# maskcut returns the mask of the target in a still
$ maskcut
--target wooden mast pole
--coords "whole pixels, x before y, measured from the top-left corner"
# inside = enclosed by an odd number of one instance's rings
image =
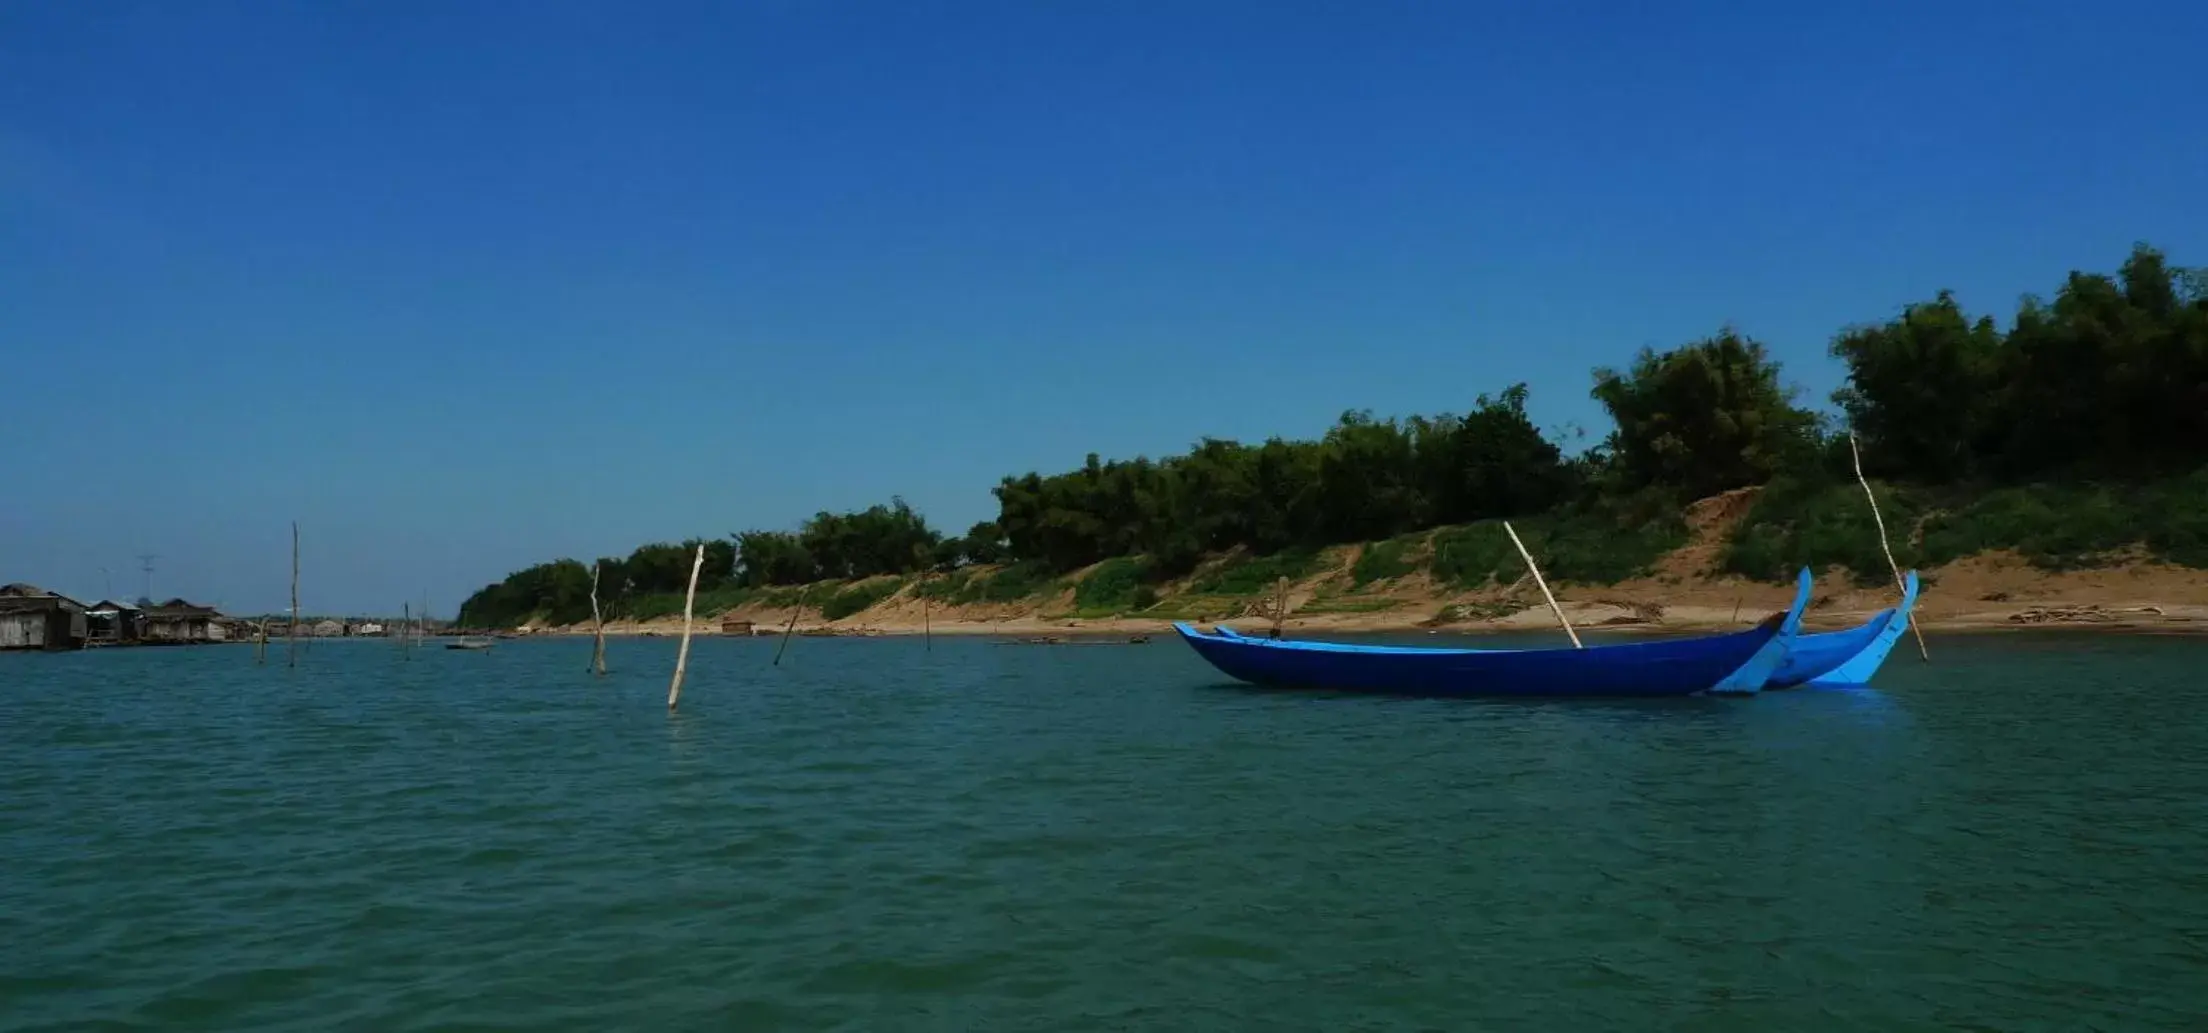
[[[1856,435],[1850,431],[1851,456],[1856,476],[1867,497],[1881,543],[1882,550],[1893,574],[1898,591],[1906,595],[1906,588],[1903,576],[1891,550],[1883,520],[1877,505],[1875,496],[1863,472]],[[1928,662],[1929,656],[1925,641],[1913,610],[1908,614],[1908,622],[1920,651],[1920,659]]]
[[[1563,626],[1576,649],[1584,647],[1568,619],[1557,602],[1529,552],[1507,519],[1503,526],[1535,579],[1552,611]]]
[[[691,641],[695,594],[704,559],[704,546],[702,542],[697,548],[685,600],[683,631],[667,704],[670,712],[676,709],[686,672],[687,659]]]

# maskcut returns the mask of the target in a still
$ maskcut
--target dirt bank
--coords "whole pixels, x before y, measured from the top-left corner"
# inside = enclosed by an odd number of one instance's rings
[[[2012,556],[1984,555],[1925,572],[1918,623],[1929,631],[2053,628],[2208,633],[2208,572],[2138,561],[2110,569],[2060,572],[2041,571]],[[1340,591],[1341,571],[1331,569],[1292,585],[1287,630],[1300,634],[1331,632],[1480,632],[1554,629],[1555,621],[1531,583],[1471,592],[1449,591],[1418,575],[1352,592]],[[1576,627],[1598,634],[1605,630],[1714,630],[1751,624],[1788,603],[1786,586],[1672,571],[1613,586],[1554,585],[1561,604]],[[993,635],[1012,637],[1075,634],[1155,634],[1170,631],[1171,617],[1082,617],[1074,615],[1069,593],[1014,603],[951,607],[923,602],[908,588],[879,605],[841,620],[823,621],[815,608],[796,615],[799,633]],[[1894,602],[1898,593],[1891,585],[1858,586],[1845,570],[1823,572],[1805,624],[1815,629],[1843,628]],[[1262,600],[1225,601],[1211,612],[1186,612],[1176,615],[1197,622],[1224,622],[1246,630],[1271,624]],[[700,620],[698,634],[720,634],[723,618],[751,621],[756,633],[780,633],[792,616],[788,608],[745,607]],[[607,627],[609,635],[679,635],[679,616],[643,622],[617,622]],[[588,626],[526,629],[534,633],[588,633]]]
[[[2036,568],[2012,553],[1988,553],[1922,572],[1918,625],[1934,631],[2058,628],[2208,633],[2208,573],[2132,556],[2105,568],[2057,572]],[[1718,570],[1726,537],[1751,508],[1755,488],[1704,499],[1686,512],[1689,541],[1657,561],[1650,576],[1612,585],[1552,585],[1574,626],[1598,635],[1605,630],[1706,631],[1748,625],[1788,604],[1791,586],[1750,581]],[[1359,587],[1351,575],[1360,547],[1328,549],[1319,568],[1289,586],[1286,631],[1297,634],[1337,632],[1487,632],[1555,629],[1557,623],[1530,578],[1468,592],[1436,583],[1422,572]],[[1060,636],[1168,633],[1175,619],[1261,629],[1271,623],[1269,599],[1195,597],[1184,581],[1162,586],[1162,605],[1140,616],[1080,616],[1071,589],[1013,602],[949,606],[920,598],[913,583],[862,612],[830,622],[813,608],[796,615],[796,630],[813,634]],[[1895,602],[1899,592],[1886,578],[1862,585],[1845,569],[1823,570],[1805,624],[1814,629],[1844,628]],[[779,633],[792,620],[789,608],[755,605],[705,616],[696,630],[719,635],[725,619],[750,622],[755,634]],[[617,622],[606,629],[613,635],[679,635],[681,619],[673,616],[645,622]],[[588,633],[588,625],[524,628],[534,634]]]

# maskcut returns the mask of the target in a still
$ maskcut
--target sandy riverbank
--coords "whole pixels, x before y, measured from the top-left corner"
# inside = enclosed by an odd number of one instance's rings
[[[2014,554],[1994,551],[1924,571],[1917,624],[1931,633],[2043,629],[2208,634],[2208,573],[2132,555],[2096,569],[2052,571],[2034,567]],[[1615,585],[1553,585],[1574,626],[1586,631],[1705,632],[1750,625],[1790,603],[1791,585],[1751,581],[1718,572],[1723,542],[1751,496],[1740,491],[1706,500],[1689,510],[1690,542],[1661,558],[1647,576]],[[1352,578],[1358,547],[1329,550],[1329,563],[1289,587],[1286,632],[1292,635],[1375,633],[1469,634],[1555,630],[1557,623],[1530,579],[1468,592],[1434,582],[1423,573],[1360,586]],[[950,607],[925,601],[909,585],[862,612],[829,622],[814,608],[795,615],[798,632],[819,635],[991,635],[1010,638],[1167,634],[1175,617],[1200,624],[1223,622],[1246,631],[1270,626],[1269,601],[1253,598],[1193,598],[1180,594],[1181,585],[1162,586],[1165,602],[1156,615],[1078,616],[1072,589],[1018,601]],[[1895,603],[1899,593],[1889,580],[1860,585],[1846,570],[1821,571],[1805,624],[1814,631],[1848,627]],[[701,617],[698,633],[720,634],[724,620],[751,623],[757,634],[779,634],[792,618],[790,609],[756,605]],[[609,635],[675,635],[682,629],[679,615],[650,621],[609,623]],[[537,634],[588,634],[586,625],[523,628]]]
[[[1923,592],[1918,626],[1933,633],[2053,629],[2208,634],[2208,577],[2202,573],[2119,570],[2044,575],[2038,591],[1987,587],[1982,571],[1938,572]],[[1575,626],[1585,632],[1704,632],[1747,626],[1787,604],[1784,587],[1745,583],[1647,583],[1591,588],[1564,587],[1560,602]],[[796,632],[813,635],[982,635],[1010,637],[1170,634],[1173,620],[1135,616],[1084,618],[1050,612],[1048,601],[1015,607],[922,609],[915,600],[895,599],[837,622],[820,620],[817,610],[797,615]],[[1492,599],[1496,593],[1403,593],[1369,600],[1389,607],[1361,612],[1296,612],[1293,608],[1284,626],[1291,635],[1382,633],[1472,634],[1555,630],[1555,617],[1539,600]],[[1825,594],[1826,578],[1804,624],[1812,630],[1831,630],[1859,623],[1894,600],[1892,590],[1844,587]],[[791,621],[788,609],[756,608],[728,615],[752,622],[753,634],[779,634]],[[608,636],[680,634],[679,616],[650,621],[609,623]],[[1196,624],[1225,623],[1245,631],[1270,626],[1266,616],[1224,613],[1189,615]],[[722,614],[699,620],[695,634],[721,635]],[[589,625],[527,629],[534,634],[589,634]],[[2009,570],[2004,580],[2029,578]]]

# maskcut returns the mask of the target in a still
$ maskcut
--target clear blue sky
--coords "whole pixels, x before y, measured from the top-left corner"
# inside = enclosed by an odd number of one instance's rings
[[[1837,386],[1828,337],[1944,287],[2000,314],[2077,266],[2111,270],[2136,239],[2208,265],[2207,5],[1950,4],[1226,3],[115,3],[0,3],[0,576],[81,594],[137,593],[136,553],[158,553],[153,589],[251,612],[284,604],[289,520],[304,526],[308,610],[391,610],[426,593],[444,615],[470,590],[530,562],[801,519],[902,495],[951,531],[995,512],[988,490],[1002,474],[1182,449],[1200,436],[1314,435],[1344,408],[1438,413],[1523,379],[1542,423],[1606,426],[1587,396],[1590,369],[1735,324],[1769,344],[1813,401]]]

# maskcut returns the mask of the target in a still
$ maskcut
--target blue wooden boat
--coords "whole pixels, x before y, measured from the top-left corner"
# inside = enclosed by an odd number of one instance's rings
[[[1439,696],[1579,697],[1584,696],[1646,697],[1757,693],[1786,661],[1810,597],[1811,576],[1805,568],[1798,577],[1796,597],[1787,612],[1773,615],[1751,630],[1715,636],[1658,640],[1575,649],[1492,650],[1385,646],[1251,638],[1233,634],[1209,635],[1185,624],[1175,624],[1180,635],[1199,655],[1229,677],[1260,686]]]
[[[1913,570],[1904,577],[1903,597],[1899,606],[1878,612],[1862,626],[1845,631],[1798,636],[1786,661],[1767,683],[1766,688],[1787,688],[1805,685],[1860,685],[1869,683],[1906,630],[1919,593],[1919,577]]]

